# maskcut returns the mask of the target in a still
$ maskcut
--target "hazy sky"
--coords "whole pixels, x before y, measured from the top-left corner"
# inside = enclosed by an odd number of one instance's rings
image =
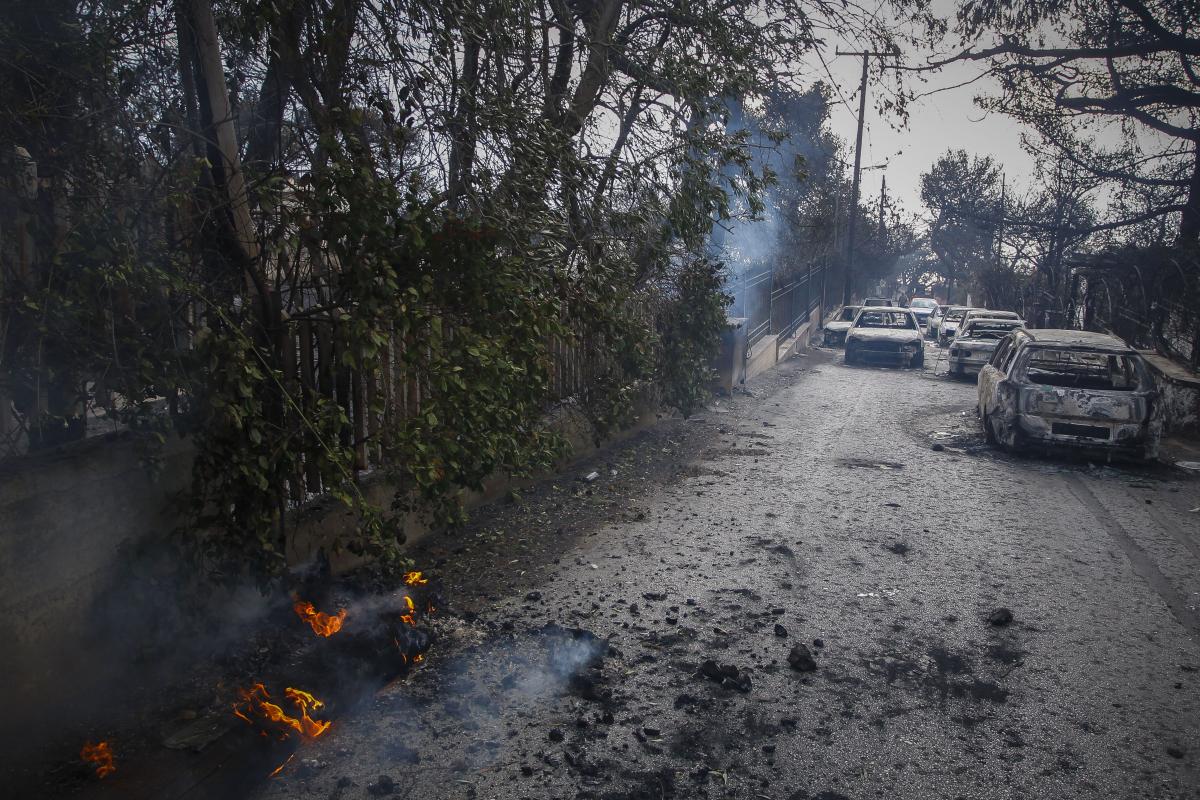
[[[899,121],[883,119],[876,112],[868,95],[863,146],[863,166],[886,164],[886,168],[866,170],[863,174],[863,195],[878,195],[882,174],[886,172],[889,196],[897,198],[908,211],[920,209],[919,188],[920,175],[948,148],[959,148],[982,155],[991,155],[1002,164],[1010,184],[1026,187],[1033,170],[1033,161],[1021,148],[1019,137],[1023,128],[1010,117],[985,113],[974,104],[973,97],[992,85],[985,79],[972,85],[944,91],[919,100],[910,107],[907,127],[896,130]],[[834,78],[839,79],[847,104],[837,102],[832,113],[832,128],[853,147],[856,126],[858,85],[861,74],[861,59],[842,57],[829,65]],[[953,65],[930,81],[929,88],[958,84],[978,73],[976,65]]]
[[[951,147],[991,156],[1003,165],[1008,180],[1020,187],[1027,186],[1034,167],[1031,158],[1021,149],[1019,137],[1023,128],[1010,117],[985,113],[972,102],[975,95],[995,93],[996,83],[987,77],[970,84],[930,94],[910,105],[907,127],[896,130],[900,120],[881,118],[874,108],[877,90],[869,81],[863,149],[863,166],[885,163],[889,196],[897,198],[908,211],[920,211],[919,182],[921,173],[927,170],[938,156]],[[831,127],[853,147],[855,135],[862,58],[833,55],[838,46],[845,50],[863,49],[852,42],[831,43],[824,49],[825,63],[841,94],[835,93]],[[936,89],[966,83],[984,71],[981,64],[956,63],[928,76],[926,83],[912,82],[919,93],[927,94]],[[864,171],[862,194],[878,196],[883,169]],[[934,8],[945,17],[953,16],[954,0],[934,0]],[[908,53],[908,64],[924,63],[928,53]],[[811,66],[817,78],[825,71],[819,58]]]

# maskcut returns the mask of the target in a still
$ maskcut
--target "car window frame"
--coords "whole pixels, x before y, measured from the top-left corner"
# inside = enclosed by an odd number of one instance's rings
[[[1018,366],[1016,362],[1017,358],[1023,352],[1029,349],[1023,345],[1027,342],[1017,342],[1015,335],[1013,345],[1009,352],[1004,359],[1004,364],[999,368],[1006,378],[1011,378],[1014,369]]]
[[[1125,390],[1094,390],[1098,391],[1118,391],[1131,393],[1148,391],[1153,389],[1154,381],[1141,355],[1135,352],[1122,352],[1090,347],[1075,348],[1046,343],[1036,348],[1024,348],[1031,355],[1034,349],[1074,351],[1110,357],[1123,357],[1128,359],[1138,378],[1138,383],[1135,387]],[[1025,383],[1032,383],[1026,373],[1031,357],[1025,357],[1020,364],[1015,366],[1019,371],[1019,381]]]
[[[1007,376],[1007,370],[1002,366],[1002,362],[1007,362],[1010,355],[1018,346],[1016,332],[1011,332],[998,344],[989,361],[988,364]]]
[[[851,326],[851,330],[857,329],[866,308],[873,309],[870,313],[904,314],[912,324],[912,328],[873,327],[868,329],[877,330],[886,330],[909,331],[915,334],[921,332],[921,326],[914,313],[909,309],[892,306],[893,307],[863,307],[856,316]],[[879,311],[873,310],[886,308],[886,311]]]

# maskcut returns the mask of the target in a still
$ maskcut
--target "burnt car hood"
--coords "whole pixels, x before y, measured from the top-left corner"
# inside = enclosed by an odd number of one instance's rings
[[[892,342],[905,343],[910,342],[921,343],[921,331],[906,329],[883,329],[859,328],[849,332],[848,337],[853,340],[876,342]]]
[[[849,321],[836,320],[825,324],[824,329],[828,331],[837,332],[847,332],[853,323]]]

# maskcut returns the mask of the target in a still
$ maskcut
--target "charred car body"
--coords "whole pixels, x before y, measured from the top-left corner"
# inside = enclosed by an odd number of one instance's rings
[[[1008,447],[1071,448],[1101,455],[1148,459],[1156,456],[1162,425],[1155,413],[1157,391],[1142,357],[1122,341],[1109,335],[1071,330],[1015,330],[1001,341],[978,379],[978,409],[987,440]]]
[[[1023,322],[1018,319],[1005,319],[976,316],[972,316],[966,320],[951,344],[948,355],[949,371],[950,375],[964,375],[977,373],[988,362],[999,343],[1013,330],[1023,327]]]
[[[1022,323],[1024,327],[1022,318],[1016,312],[977,308],[973,308],[966,311],[959,326],[960,332],[966,323],[973,319],[981,317],[995,319],[1014,320]]]
[[[839,346],[845,344],[846,336],[861,306],[852,305],[844,307],[836,319],[826,323],[823,329],[823,341],[826,346]]]
[[[949,309],[942,318],[939,323],[938,334],[938,345],[945,346],[953,339],[965,316],[968,311],[975,310],[971,307],[961,306],[954,306]]]
[[[872,307],[864,306],[859,312],[846,336],[845,364],[866,363],[886,363],[901,366],[921,367],[924,362],[923,335],[914,315],[910,310],[886,306]]]
[[[928,319],[927,330],[927,337],[937,340],[939,333],[941,321],[948,312],[952,306],[946,305],[939,305],[933,311]]]

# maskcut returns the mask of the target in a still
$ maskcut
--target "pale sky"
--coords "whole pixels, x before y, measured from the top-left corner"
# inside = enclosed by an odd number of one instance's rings
[[[1026,188],[1033,171],[1033,161],[1020,147],[1021,126],[1010,117],[985,113],[974,104],[973,97],[988,86],[986,79],[972,85],[944,91],[918,101],[909,108],[908,127],[896,130],[897,121],[879,118],[868,95],[863,144],[863,166],[886,164],[886,168],[865,170],[862,181],[864,195],[879,195],[881,172],[886,172],[889,197],[898,198],[907,211],[920,211],[920,177],[946,149],[965,149],[970,153],[992,156],[1002,165],[1010,185]],[[843,56],[829,66],[836,79],[846,67],[852,74],[850,86],[843,82],[842,90],[853,109],[839,102],[832,108],[832,129],[853,146],[856,127],[858,82],[862,60]],[[954,85],[974,75],[975,65],[954,65],[931,80],[930,87]]]
[[[878,88],[869,81],[863,149],[863,166],[887,163],[886,171],[889,197],[898,198],[908,212],[920,212],[919,184],[920,177],[945,150],[952,148],[994,157],[1003,167],[1009,183],[1022,189],[1028,186],[1034,167],[1032,158],[1020,148],[1020,134],[1024,128],[1008,116],[984,113],[972,100],[976,95],[996,93],[996,83],[988,77],[967,85],[946,89],[911,103],[907,127],[897,130],[898,118],[882,119],[875,109]],[[823,54],[831,76],[841,91],[834,93],[831,126],[853,149],[862,61],[859,57],[833,55],[836,49],[862,50],[856,42],[829,42]],[[904,77],[921,94],[970,81],[984,71],[984,65],[962,62],[947,66],[937,73],[927,73],[923,83],[911,72]],[[870,169],[863,172],[862,196],[878,196],[882,169]],[[934,0],[934,9],[948,19],[953,15],[954,0]],[[908,52],[906,60],[909,65],[924,64],[928,54]],[[816,79],[826,71],[819,58],[810,64]]]

